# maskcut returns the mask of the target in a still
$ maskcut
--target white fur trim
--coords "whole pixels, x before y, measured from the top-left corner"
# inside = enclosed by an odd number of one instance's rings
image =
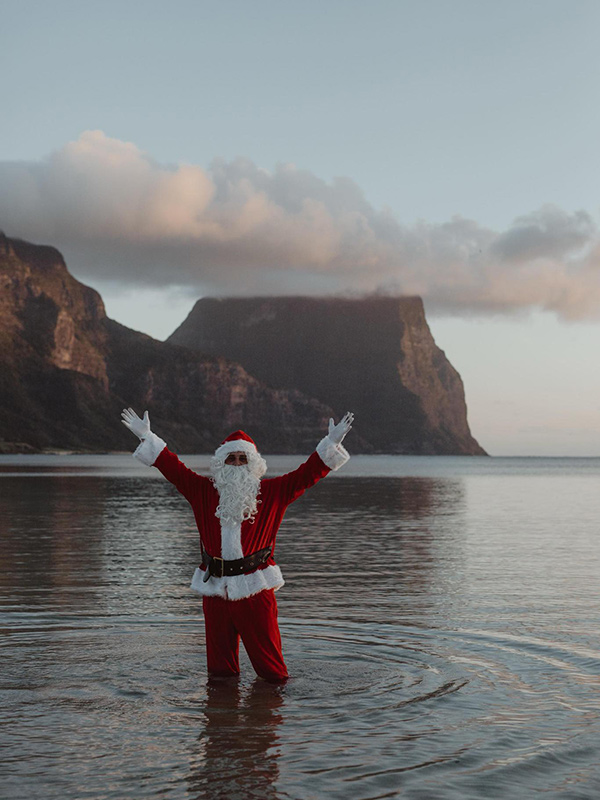
[[[340,444],[336,444],[326,435],[319,443],[316,448],[317,453],[323,462],[333,471],[335,471],[345,464],[349,460],[350,456],[344,447]]]
[[[217,448],[215,452],[215,457],[224,459],[229,453],[236,452],[244,452],[256,455],[258,452],[255,445],[243,439],[235,440],[226,442]]]
[[[150,432],[147,437],[142,440],[136,450],[134,451],[133,456],[148,466],[152,466],[162,451],[166,447],[166,443],[154,433]]]
[[[279,565],[270,565],[264,569],[260,569],[248,574],[218,578],[211,576],[207,582],[203,582],[204,573],[199,567],[195,570],[190,587],[195,592],[200,595],[211,596],[219,596],[231,600],[239,600],[256,594],[265,589],[278,589],[285,584]]]
[[[243,551],[241,543],[241,523],[221,523],[221,545],[222,557],[226,560],[235,560],[243,557]]]

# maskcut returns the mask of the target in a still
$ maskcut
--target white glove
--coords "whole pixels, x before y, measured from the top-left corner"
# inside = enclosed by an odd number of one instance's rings
[[[122,410],[122,423],[127,427],[141,440],[147,437],[151,432],[148,411],[145,411],[143,419],[140,418],[132,408]]]
[[[328,435],[330,439],[334,444],[339,445],[352,427],[352,423],[354,419],[354,414],[350,412],[347,412],[339,423],[335,426],[333,418],[330,417]]]

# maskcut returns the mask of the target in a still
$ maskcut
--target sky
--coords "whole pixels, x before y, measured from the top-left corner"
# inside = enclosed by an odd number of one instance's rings
[[[200,295],[419,293],[434,337],[464,379],[471,431],[491,455],[600,455],[600,236],[599,232],[600,50],[597,46],[600,6],[596,0],[478,0],[246,2],[80,2],[0,0],[0,85],[4,102],[0,127],[0,228],[8,235],[58,246],[74,276],[101,292],[111,318],[163,340],[180,324]]]

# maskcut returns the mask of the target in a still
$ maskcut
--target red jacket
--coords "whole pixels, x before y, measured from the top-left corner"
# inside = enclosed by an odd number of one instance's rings
[[[253,520],[234,525],[222,525],[215,513],[220,497],[211,480],[191,470],[152,433],[152,438],[141,444],[134,455],[147,464],[155,466],[170,481],[192,506],[202,545],[209,555],[228,558],[245,556],[269,546],[274,548],[278,530],[288,506],[319,480],[348,460],[348,454],[340,445],[332,446],[327,437],[319,443],[317,450],[298,468],[282,476],[261,479],[258,510]],[[241,599],[268,588],[278,589],[285,583],[272,554],[268,560],[254,571],[243,575],[218,578],[212,577],[203,583],[203,568],[197,568],[190,587],[202,595],[218,595],[233,600]]]
[[[270,546],[274,547],[278,529],[288,506],[319,480],[331,472],[315,451],[306,462],[290,473],[281,476],[261,479],[258,509],[253,521],[247,520],[241,523],[241,543],[244,556]],[[154,464],[188,501],[192,507],[203,547],[209,555],[222,557],[220,519],[214,515],[220,498],[210,478],[198,474],[183,464],[176,455],[165,447]],[[272,556],[262,567],[275,562]]]

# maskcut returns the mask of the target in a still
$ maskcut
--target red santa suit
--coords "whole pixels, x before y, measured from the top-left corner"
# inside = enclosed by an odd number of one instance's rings
[[[201,546],[208,555],[229,560],[236,560],[271,546],[271,556],[258,567],[244,574],[203,579],[205,566],[197,567],[190,587],[202,596],[206,628],[208,671],[214,674],[228,675],[239,674],[238,650],[240,635],[257,674],[269,680],[286,680],[287,672],[281,651],[281,641],[277,620],[277,608],[274,592],[285,584],[282,574],[274,559],[276,536],[287,507],[319,480],[346,463],[350,456],[341,444],[336,444],[326,435],[311,456],[294,471],[280,476],[261,480],[256,514],[252,519],[237,523],[223,522],[216,516],[219,494],[212,480],[193,471],[183,464],[161,438],[152,433],[142,440],[133,455],[144,463],[157,468],[191,504],[200,536]],[[239,451],[257,455],[256,448],[250,437],[238,430],[218,448],[215,455],[224,459],[227,453]]]

